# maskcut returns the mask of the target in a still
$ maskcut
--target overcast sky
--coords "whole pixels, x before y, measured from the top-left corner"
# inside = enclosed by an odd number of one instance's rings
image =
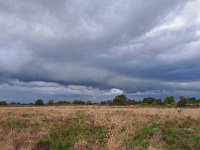
[[[18,101],[29,102],[39,98],[50,99],[87,99],[96,101],[114,97],[116,95],[124,93],[131,98],[140,98],[150,96],[159,97],[163,97],[167,95],[183,96],[193,96],[200,97],[200,0],[100,0],[96,1],[92,0],[12,0],[0,0],[0,99],[6,99],[9,101]]]

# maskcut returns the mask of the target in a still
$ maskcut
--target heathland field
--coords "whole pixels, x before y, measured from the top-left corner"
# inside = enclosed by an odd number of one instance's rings
[[[89,106],[44,106],[42,107],[0,107],[0,150],[66,150],[70,149],[79,150],[91,149],[98,150],[116,150],[151,149],[188,150],[200,150],[200,108],[166,108],[134,107]]]

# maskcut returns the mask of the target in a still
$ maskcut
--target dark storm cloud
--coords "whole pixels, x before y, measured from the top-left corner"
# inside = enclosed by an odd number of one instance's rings
[[[19,99],[23,92],[32,93],[32,98],[43,95],[43,97],[47,96],[64,95],[72,97],[75,95],[88,95],[93,97],[111,95],[122,93],[134,94],[140,92],[151,92],[156,93],[164,91],[199,91],[200,73],[200,68],[199,64],[200,56],[200,15],[199,11],[200,7],[200,0],[169,0],[161,1],[151,0],[145,1],[128,0],[125,2],[122,0],[104,0],[96,2],[89,0],[61,0],[58,2],[46,0],[23,0],[19,1],[11,0],[4,1],[0,0],[0,85],[1,97],[10,98],[10,97]],[[43,85],[40,89],[38,84]]]

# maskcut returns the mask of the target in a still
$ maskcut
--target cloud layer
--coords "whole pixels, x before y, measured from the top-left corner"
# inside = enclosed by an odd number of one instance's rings
[[[191,95],[200,90],[200,12],[200,0],[168,0],[162,1],[152,0],[144,1],[128,0],[125,2],[122,0],[103,0],[96,2],[89,0],[61,0],[57,2],[46,0],[22,0],[18,2],[11,0],[4,1],[0,0],[0,98],[9,99],[25,100],[30,101],[38,97],[55,98],[73,98],[104,99],[122,93],[126,93],[131,96],[150,95],[160,96],[172,93],[179,95],[186,94]]]

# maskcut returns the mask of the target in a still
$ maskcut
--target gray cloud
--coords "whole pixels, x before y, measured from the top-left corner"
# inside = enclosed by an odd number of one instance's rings
[[[31,93],[30,100],[39,96],[48,97],[57,97],[57,95],[67,96],[74,95],[87,95],[94,98],[111,93],[114,95],[124,91],[126,94],[133,95],[139,92],[146,93],[154,91],[172,91],[191,91],[191,93],[200,90],[198,85],[200,81],[200,68],[199,64],[200,54],[200,15],[199,11],[200,5],[200,0],[176,0],[155,1],[157,0],[141,1],[129,0],[125,2],[121,0],[104,0],[96,2],[89,0],[82,1],[78,0],[61,0],[57,2],[46,0],[41,1],[37,0],[23,0],[19,2],[12,0],[4,1],[0,0],[0,70],[1,92],[4,98],[11,98],[24,99],[22,92],[24,89],[27,93]],[[41,88],[35,88],[35,83],[46,84]],[[53,84],[59,87],[48,87],[49,84]]]

